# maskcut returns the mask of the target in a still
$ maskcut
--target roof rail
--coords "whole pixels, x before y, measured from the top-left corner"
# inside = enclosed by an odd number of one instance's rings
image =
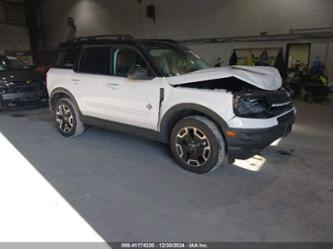
[[[132,35],[128,34],[107,34],[103,35],[91,36],[86,36],[74,38],[68,41],[75,42],[86,41],[91,40],[106,39],[123,40],[134,40],[134,37]]]
[[[141,39],[138,41],[149,41],[147,42],[151,41],[162,42],[166,42],[178,44],[178,42],[174,40],[170,39]]]

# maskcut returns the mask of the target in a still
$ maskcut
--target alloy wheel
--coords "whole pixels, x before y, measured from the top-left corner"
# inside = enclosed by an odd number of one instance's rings
[[[184,127],[177,133],[176,142],[176,151],[179,157],[188,165],[194,167],[198,167],[202,166],[209,160],[211,153],[211,146],[209,140],[203,131],[197,128],[193,127]]]
[[[58,106],[56,112],[56,121],[59,128],[65,133],[70,133],[72,130],[74,126],[74,118],[72,113],[69,107],[63,104],[62,104]]]

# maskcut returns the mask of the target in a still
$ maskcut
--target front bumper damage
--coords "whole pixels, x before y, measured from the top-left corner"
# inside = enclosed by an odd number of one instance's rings
[[[15,88],[10,90],[4,89],[0,89],[0,109],[8,109],[21,106],[34,105],[38,105],[43,104],[48,102],[48,96],[45,87],[41,86],[31,86],[31,87],[23,89],[15,89]]]
[[[227,141],[228,150],[228,154],[229,158],[236,159],[247,159],[257,154],[263,149],[279,138],[286,136],[291,132],[292,128],[295,118],[295,114],[294,109],[286,114],[278,118],[278,125],[270,128],[254,129],[234,129],[230,128],[227,130],[233,132],[238,135],[231,137],[226,137]]]

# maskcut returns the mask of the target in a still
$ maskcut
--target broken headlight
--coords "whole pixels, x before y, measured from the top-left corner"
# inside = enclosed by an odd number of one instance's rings
[[[233,106],[234,112],[236,116],[243,117],[256,117],[265,116],[265,114],[268,110],[268,106],[265,98],[261,97],[248,96],[244,95],[246,96],[234,96],[233,102]]]

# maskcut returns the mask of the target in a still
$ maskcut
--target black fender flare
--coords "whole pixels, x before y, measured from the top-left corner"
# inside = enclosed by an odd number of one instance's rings
[[[224,119],[219,115],[217,113],[206,107],[198,104],[188,103],[184,103],[182,104],[178,104],[170,108],[164,115],[161,120],[160,125],[160,133],[164,140],[168,140],[169,135],[173,125],[181,118],[182,118],[182,114],[185,112],[191,112],[200,113],[209,118],[217,124],[221,131],[223,136],[224,136],[224,132],[228,127],[228,125]]]
[[[68,96],[73,102],[76,108],[79,112],[81,114],[82,114],[80,110],[79,106],[75,99],[75,98],[69,91],[64,88],[60,87],[57,88],[56,88],[50,93],[49,102],[49,107],[52,113],[53,111],[54,113],[54,107],[55,103],[54,96],[58,94],[63,94]]]

